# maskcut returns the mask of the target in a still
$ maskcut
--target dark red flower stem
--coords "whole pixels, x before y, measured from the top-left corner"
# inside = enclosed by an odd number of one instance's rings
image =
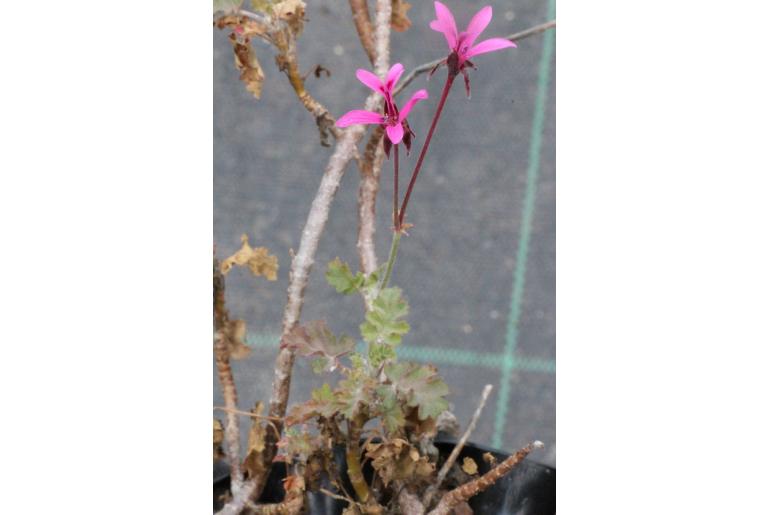
[[[398,145],[394,145],[393,149],[394,153],[394,183],[393,206],[393,218],[394,228],[396,231],[400,231],[399,214],[399,207],[398,203],[399,193],[398,195],[399,187],[399,166]]]
[[[430,127],[413,172],[400,210],[397,228],[400,228],[403,224],[408,203],[415,183],[431,141],[435,128],[442,112],[452,85],[457,73],[454,73],[450,70],[440,99]]]

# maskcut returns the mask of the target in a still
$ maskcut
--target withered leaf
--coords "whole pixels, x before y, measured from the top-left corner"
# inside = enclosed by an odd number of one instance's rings
[[[281,347],[292,349],[303,357],[318,356],[326,360],[324,368],[333,370],[336,366],[340,357],[352,351],[355,346],[355,340],[347,336],[336,337],[323,320],[316,320],[294,328],[286,337],[282,343]]]
[[[463,459],[462,469],[466,474],[471,475],[476,475],[478,472],[478,467],[474,460],[468,456]]]
[[[483,457],[484,461],[490,465],[490,467],[495,467],[497,464],[497,460],[491,453],[487,452],[483,454]]]
[[[404,0],[393,0],[392,3],[391,26],[395,31],[402,32],[407,30],[411,26],[411,22],[407,16],[407,12],[412,6]]]
[[[283,479],[283,483],[284,489],[287,493],[295,493],[304,491],[305,487],[305,482],[303,476],[291,475]]]
[[[244,470],[249,478],[254,477],[263,472],[264,468],[263,462],[261,458],[261,453],[264,449],[265,445],[266,428],[259,418],[253,418],[252,425],[249,432],[248,439],[248,452],[243,464]],[[262,402],[257,402],[251,413],[261,416],[264,408]]]
[[[253,275],[258,277],[262,276],[271,281],[277,280],[277,272],[279,267],[277,257],[269,254],[269,250],[264,247],[259,247],[253,248],[249,245],[248,236],[245,234],[241,236],[242,246],[236,253],[224,260],[221,265],[221,271],[225,275],[229,272],[234,265],[243,266],[248,266]]]
[[[241,41],[235,34],[231,34],[229,38],[233,46],[235,65],[240,72],[240,80],[246,84],[246,89],[254,95],[258,100],[261,96],[262,86],[264,79],[264,74],[248,37],[244,37]]]
[[[369,443],[365,446],[366,450],[366,456],[372,460],[372,466],[377,472],[386,486],[393,480],[418,480],[430,478],[435,468],[425,456],[420,456],[418,451],[405,440],[399,438],[395,438],[386,442],[378,443]]]
[[[268,38],[270,37],[270,26],[247,17],[235,15],[220,16],[215,22],[216,27],[220,29],[229,28],[233,30],[237,35],[243,38],[254,36],[258,36]]]
[[[277,18],[286,22],[296,36],[301,33],[303,27],[305,10],[306,5],[304,1],[300,0],[283,0],[274,3],[272,6],[273,13]]]
[[[224,429],[222,423],[217,419],[213,419],[213,460],[216,461],[224,458],[225,456],[221,446],[224,440]]]
[[[229,358],[238,360],[246,357],[250,354],[251,350],[245,343],[246,326],[244,320],[229,320],[221,331],[220,337],[224,337]]]

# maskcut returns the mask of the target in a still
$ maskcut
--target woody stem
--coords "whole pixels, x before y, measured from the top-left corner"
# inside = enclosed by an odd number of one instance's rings
[[[415,183],[431,141],[434,131],[441,114],[450,90],[456,75],[450,70],[442,92],[442,95],[440,99],[430,127],[413,172],[400,210],[398,225],[399,227],[403,225],[407,206]]]

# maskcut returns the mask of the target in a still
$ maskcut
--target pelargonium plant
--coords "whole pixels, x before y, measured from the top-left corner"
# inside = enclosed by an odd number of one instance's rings
[[[276,62],[303,106],[314,116],[323,146],[336,142],[309,213],[298,250],[293,254],[287,302],[274,374],[273,390],[267,412],[261,402],[248,412],[239,408],[230,360],[247,356],[244,321],[230,319],[224,301],[225,276],[233,266],[246,266],[256,275],[275,280],[279,261],[263,247],[252,248],[244,235],[242,249],[223,261],[214,260],[214,350],[225,406],[217,407],[227,415],[224,425],[215,420],[214,458],[229,461],[231,486],[220,513],[300,513],[308,509],[306,492],[318,492],[345,503],[344,514],[427,513],[434,515],[468,511],[468,499],[496,482],[541,443],[534,441],[503,461],[489,464],[483,475],[476,463],[455,462],[481,411],[491,388],[486,388],[474,417],[449,457],[442,457],[432,442],[440,430],[456,430],[447,399],[450,390],[434,366],[398,360],[398,347],[411,328],[407,321],[409,309],[403,290],[390,284],[401,237],[411,225],[405,222],[408,204],[456,77],[463,74],[467,98],[471,98],[469,70],[476,67],[470,59],[487,53],[516,47],[514,40],[545,30],[546,26],[504,38],[478,39],[493,17],[490,5],[478,10],[461,33],[448,6],[434,1],[436,19],[422,29],[425,38],[434,37],[429,28],[442,34],[448,46],[448,54],[417,69],[400,82],[405,70],[399,62],[388,67],[390,29],[406,30],[411,24],[406,15],[408,4],[402,0],[377,0],[373,22],[365,0],[349,0],[358,35],[375,72],[360,68],[355,77],[372,90],[362,109],[352,109],[337,119],[305,89],[305,77],[300,74],[296,46],[305,22],[305,3],[301,0],[252,0],[252,10],[243,9],[239,0],[215,0],[215,25],[228,31],[241,81],[254,96],[260,99],[264,74],[250,41],[256,37],[270,44],[276,50]],[[353,274],[350,265],[336,258],[325,268],[326,281],[341,295],[360,295],[366,311],[359,330],[363,348],[352,336],[334,334],[325,320],[300,321],[305,288],[332,201],[346,164],[356,158],[361,170],[358,247],[361,269]],[[402,199],[399,194],[399,148],[402,144],[407,155],[422,136],[407,121],[413,109],[429,109],[429,91],[419,88],[400,107],[396,97],[420,73],[435,70],[445,65],[448,73]],[[392,245],[386,263],[378,266],[373,244],[374,210],[380,168],[386,158],[393,163]],[[328,380],[304,402],[287,407],[294,357],[311,359],[313,370]],[[272,467],[279,462],[287,469],[280,502],[259,503]],[[247,452],[242,457],[239,447],[239,417],[252,419]],[[372,125],[367,144],[359,155],[357,144]],[[365,474],[366,463],[371,469],[371,478]]]

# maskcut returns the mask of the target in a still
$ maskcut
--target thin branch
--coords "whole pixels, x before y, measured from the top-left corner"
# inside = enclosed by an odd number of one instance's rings
[[[404,89],[418,76],[431,70],[442,63],[446,58],[436,60],[420,65],[413,70],[401,81],[399,86],[394,90],[394,96],[397,95]],[[507,36],[504,38],[515,42],[543,32],[556,26],[556,20],[550,21]]]
[[[361,269],[364,274],[368,275],[375,271],[378,265],[374,241],[374,236],[376,229],[376,199],[379,189],[380,175],[384,158],[384,150],[382,144],[382,140],[384,132],[383,127],[379,125],[374,128],[366,145],[360,169],[360,180],[358,196],[358,209],[359,221],[357,247]]]
[[[455,462],[471,434],[474,430],[489,396],[493,388],[491,384],[487,384],[484,388],[478,405],[465,432],[455,446],[447,459],[438,473],[434,488],[429,488],[426,492],[423,498],[423,504],[428,507],[437,488],[440,488],[447,474]]]
[[[257,505],[250,501],[247,501],[245,506],[249,508],[257,515],[292,515],[300,513],[304,504],[304,500],[302,496],[298,496],[280,503],[266,504]]]
[[[427,515],[448,515],[455,506],[469,499],[475,495],[487,489],[511,470],[536,448],[544,448],[543,442],[538,441],[534,441],[521,449],[491,470],[480,477],[445,493],[438,505]]]
[[[359,38],[371,64],[374,65],[376,60],[376,53],[374,45],[374,41],[372,25],[367,4],[367,0],[349,0],[354,22]]]
[[[378,125],[373,130],[365,149],[363,161],[359,166],[361,177],[358,200],[359,206],[359,226],[357,246],[362,271],[366,274],[370,274],[377,269],[377,260],[374,242],[374,235],[376,228],[376,198],[379,188],[379,179],[384,158],[384,153],[381,143],[383,135],[383,129]],[[392,0],[377,0],[376,23],[376,38],[377,42],[376,57],[374,61],[375,71],[383,80],[386,76],[389,66],[389,45],[379,43],[389,41],[390,34],[392,10]],[[373,299],[364,298],[367,311]]]
[[[218,260],[214,258],[213,263],[214,325],[215,329],[214,346],[214,352],[218,376],[225,404],[228,409],[237,409],[237,392],[231,367],[229,361],[229,347],[226,332],[229,317],[225,305],[225,280],[220,268]],[[230,468],[231,483],[239,489],[243,481],[243,477],[240,465],[239,434],[238,417],[233,413],[227,414],[224,434]]]
[[[268,416],[258,415],[251,412],[244,411],[221,406],[214,406],[212,409],[222,411],[228,413],[232,413],[253,418],[259,419],[274,420],[282,421],[285,419],[281,418]]]
[[[300,241],[299,248],[292,261],[286,306],[284,310],[281,341],[284,340],[299,322],[304,300],[304,293],[315,258],[315,254],[329,214],[329,210],[347,165],[357,151],[356,144],[364,136],[364,125],[354,125],[343,131],[327,164],[316,195],[312,203]],[[281,418],[285,415],[291,384],[291,375],[295,354],[290,348],[281,348],[276,359],[269,415],[273,417]],[[375,43],[378,69],[386,67],[389,51],[390,23],[390,0],[378,0],[378,10],[376,20]],[[276,452],[277,439],[267,436],[262,456],[266,471],[269,469]],[[377,93],[371,93],[365,103],[365,110],[376,111],[381,107],[381,96]],[[275,422],[280,431],[282,425],[280,422]]]
[[[339,495],[324,488],[319,488],[319,491],[324,494],[332,498],[340,500],[357,505],[358,503],[346,497]]]

